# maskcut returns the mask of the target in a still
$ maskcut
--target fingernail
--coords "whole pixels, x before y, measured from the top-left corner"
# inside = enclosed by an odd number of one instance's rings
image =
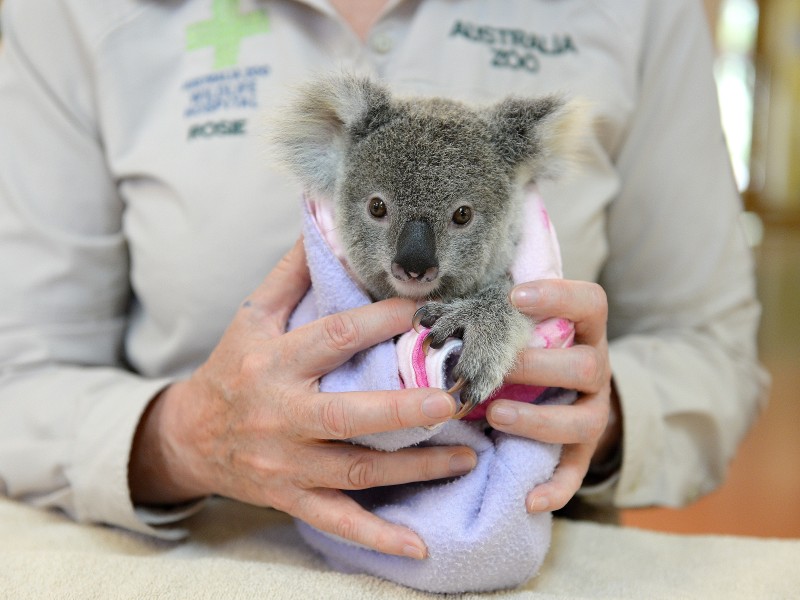
[[[528,505],[528,512],[540,512],[545,511],[548,507],[549,503],[546,497],[541,496],[537,496],[530,501]]]
[[[428,397],[424,400],[421,408],[424,415],[433,419],[441,419],[452,416],[455,411],[455,405],[454,400],[450,396],[442,394],[436,394]]]
[[[470,453],[461,452],[452,456],[449,462],[449,468],[452,473],[458,475],[464,474],[472,470],[476,465],[476,457]]]
[[[510,297],[512,304],[517,307],[529,307],[535,305],[539,298],[538,292],[532,289],[519,286],[513,289],[512,289]]]
[[[403,554],[408,557],[413,559],[420,560],[424,559],[426,556],[426,550],[414,545],[408,544],[403,547]]]
[[[504,425],[511,425],[518,419],[518,411],[516,408],[509,406],[502,405],[500,406],[492,406],[490,412],[491,420],[497,424]]]

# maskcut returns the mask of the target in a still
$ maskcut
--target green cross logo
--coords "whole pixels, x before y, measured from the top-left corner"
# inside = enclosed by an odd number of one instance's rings
[[[219,69],[236,65],[238,61],[239,48],[242,40],[246,37],[269,31],[269,20],[265,13],[258,10],[244,14],[239,10],[239,0],[213,0],[213,19],[192,24],[187,29],[187,37],[186,46],[188,51],[209,47],[213,47],[215,53],[214,68]]]

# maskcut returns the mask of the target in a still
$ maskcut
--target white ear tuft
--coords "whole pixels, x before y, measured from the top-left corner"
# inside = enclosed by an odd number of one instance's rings
[[[536,162],[540,163],[534,169],[537,178],[558,176],[579,165],[592,129],[591,109],[588,102],[578,99],[572,99],[563,103],[557,110],[543,119],[538,128],[537,133],[542,154]]]
[[[539,98],[510,98],[502,101],[489,110],[488,118],[494,146],[502,158],[520,179],[526,181],[557,176],[578,163],[588,135],[591,129],[591,112],[587,104],[579,100],[567,100],[558,96],[547,96]]]
[[[364,128],[377,122],[374,115],[386,112],[389,102],[388,92],[383,87],[372,82],[367,78],[345,74],[337,76],[328,76],[317,78],[300,86],[291,102],[274,112],[267,124],[273,157],[288,168],[310,192],[332,196],[341,169],[344,157],[352,141],[364,132]]]

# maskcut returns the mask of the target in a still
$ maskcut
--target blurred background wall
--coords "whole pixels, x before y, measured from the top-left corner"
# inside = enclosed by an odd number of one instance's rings
[[[786,537],[800,538],[800,0],[705,0],[718,54],[716,73],[722,117],[736,175],[747,209],[742,221],[753,244],[757,261],[758,289],[764,307],[759,341],[761,358],[774,379],[768,405],[732,462],[728,479],[720,489],[683,510],[647,509],[624,511],[624,524],[664,531]]]

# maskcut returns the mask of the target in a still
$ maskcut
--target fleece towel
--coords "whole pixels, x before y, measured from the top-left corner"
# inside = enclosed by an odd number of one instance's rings
[[[356,576],[335,572],[302,540],[288,516],[275,510],[254,507],[222,499],[212,499],[202,511],[183,523],[191,536],[183,542],[166,542],[108,527],[75,523],[58,512],[37,509],[0,496],[0,598],[18,600],[67,599],[138,600],[145,598],[171,600],[442,600],[442,596],[424,593],[366,575]],[[539,575],[515,589],[490,595],[491,600],[675,600],[743,600],[796,598],[800,585],[800,539],[769,539],[712,535],[678,535],[555,518],[552,547]],[[486,594],[449,595],[450,600],[486,600]]]
[[[417,428],[356,438],[352,441],[388,451],[416,444],[467,445],[475,450],[479,462],[472,472],[455,480],[373,489],[351,495],[380,518],[407,526],[418,533],[428,546],[429,558],[423,561],[384,555],[298,523],[302,536],[336,568],[345,572],[367,573],[429,592],[489,591],[517,586],[535,574],[544,560],[550,542],[551,514],[528,515],[524,501],[529,490],[550,478],[561,453],[558,446],[486,431],[480,422],[450,421],[434,429]],[[459,341],[454,339],[426,360],[420,360],[419,347],[426,332],[409,332],[397,344],[388,341],[361,353],[320,381],[321,391],[396,389],[412,385],[447,385],[447,365],[452,365],[460,350]],[[347,270],[323,201],[306,200],[304,238],[313,287],[290,319],[290,330],[319,317],[366,304],[371,301]],[[560,277],[561,267],[555,234],[539,195],[532,188],[526,198],[524,232],[512,273],[516,281]],[[532,325],[531,344],[540,347],[564,347],[573,341],[573,325],[558,318]],[[498,396],[545,403],[566,403],[574,400],[574,392],[525,386],[501,389]]]
[[[366,575],[354,576],[333,571],[301,538],[287,515],[271,509],[259,508],[217,498],[210,500],[202,511],[183,523],[191,536],[182,542],[170,542],[98,525],[79,524],[54,511],[40,510],[0,496],[0,598],[18,600],[69,599],[144,600],[441,600],[442,596],[424,593]],[[512,590],[491,594],[491,600],[642,600],[743,600],[796,598],[800,583],[800,540],[721,536],[675,535],[555,518],[552,547],[539,576]],[[486,600],[486,594],[449,595],[450,600]]]

